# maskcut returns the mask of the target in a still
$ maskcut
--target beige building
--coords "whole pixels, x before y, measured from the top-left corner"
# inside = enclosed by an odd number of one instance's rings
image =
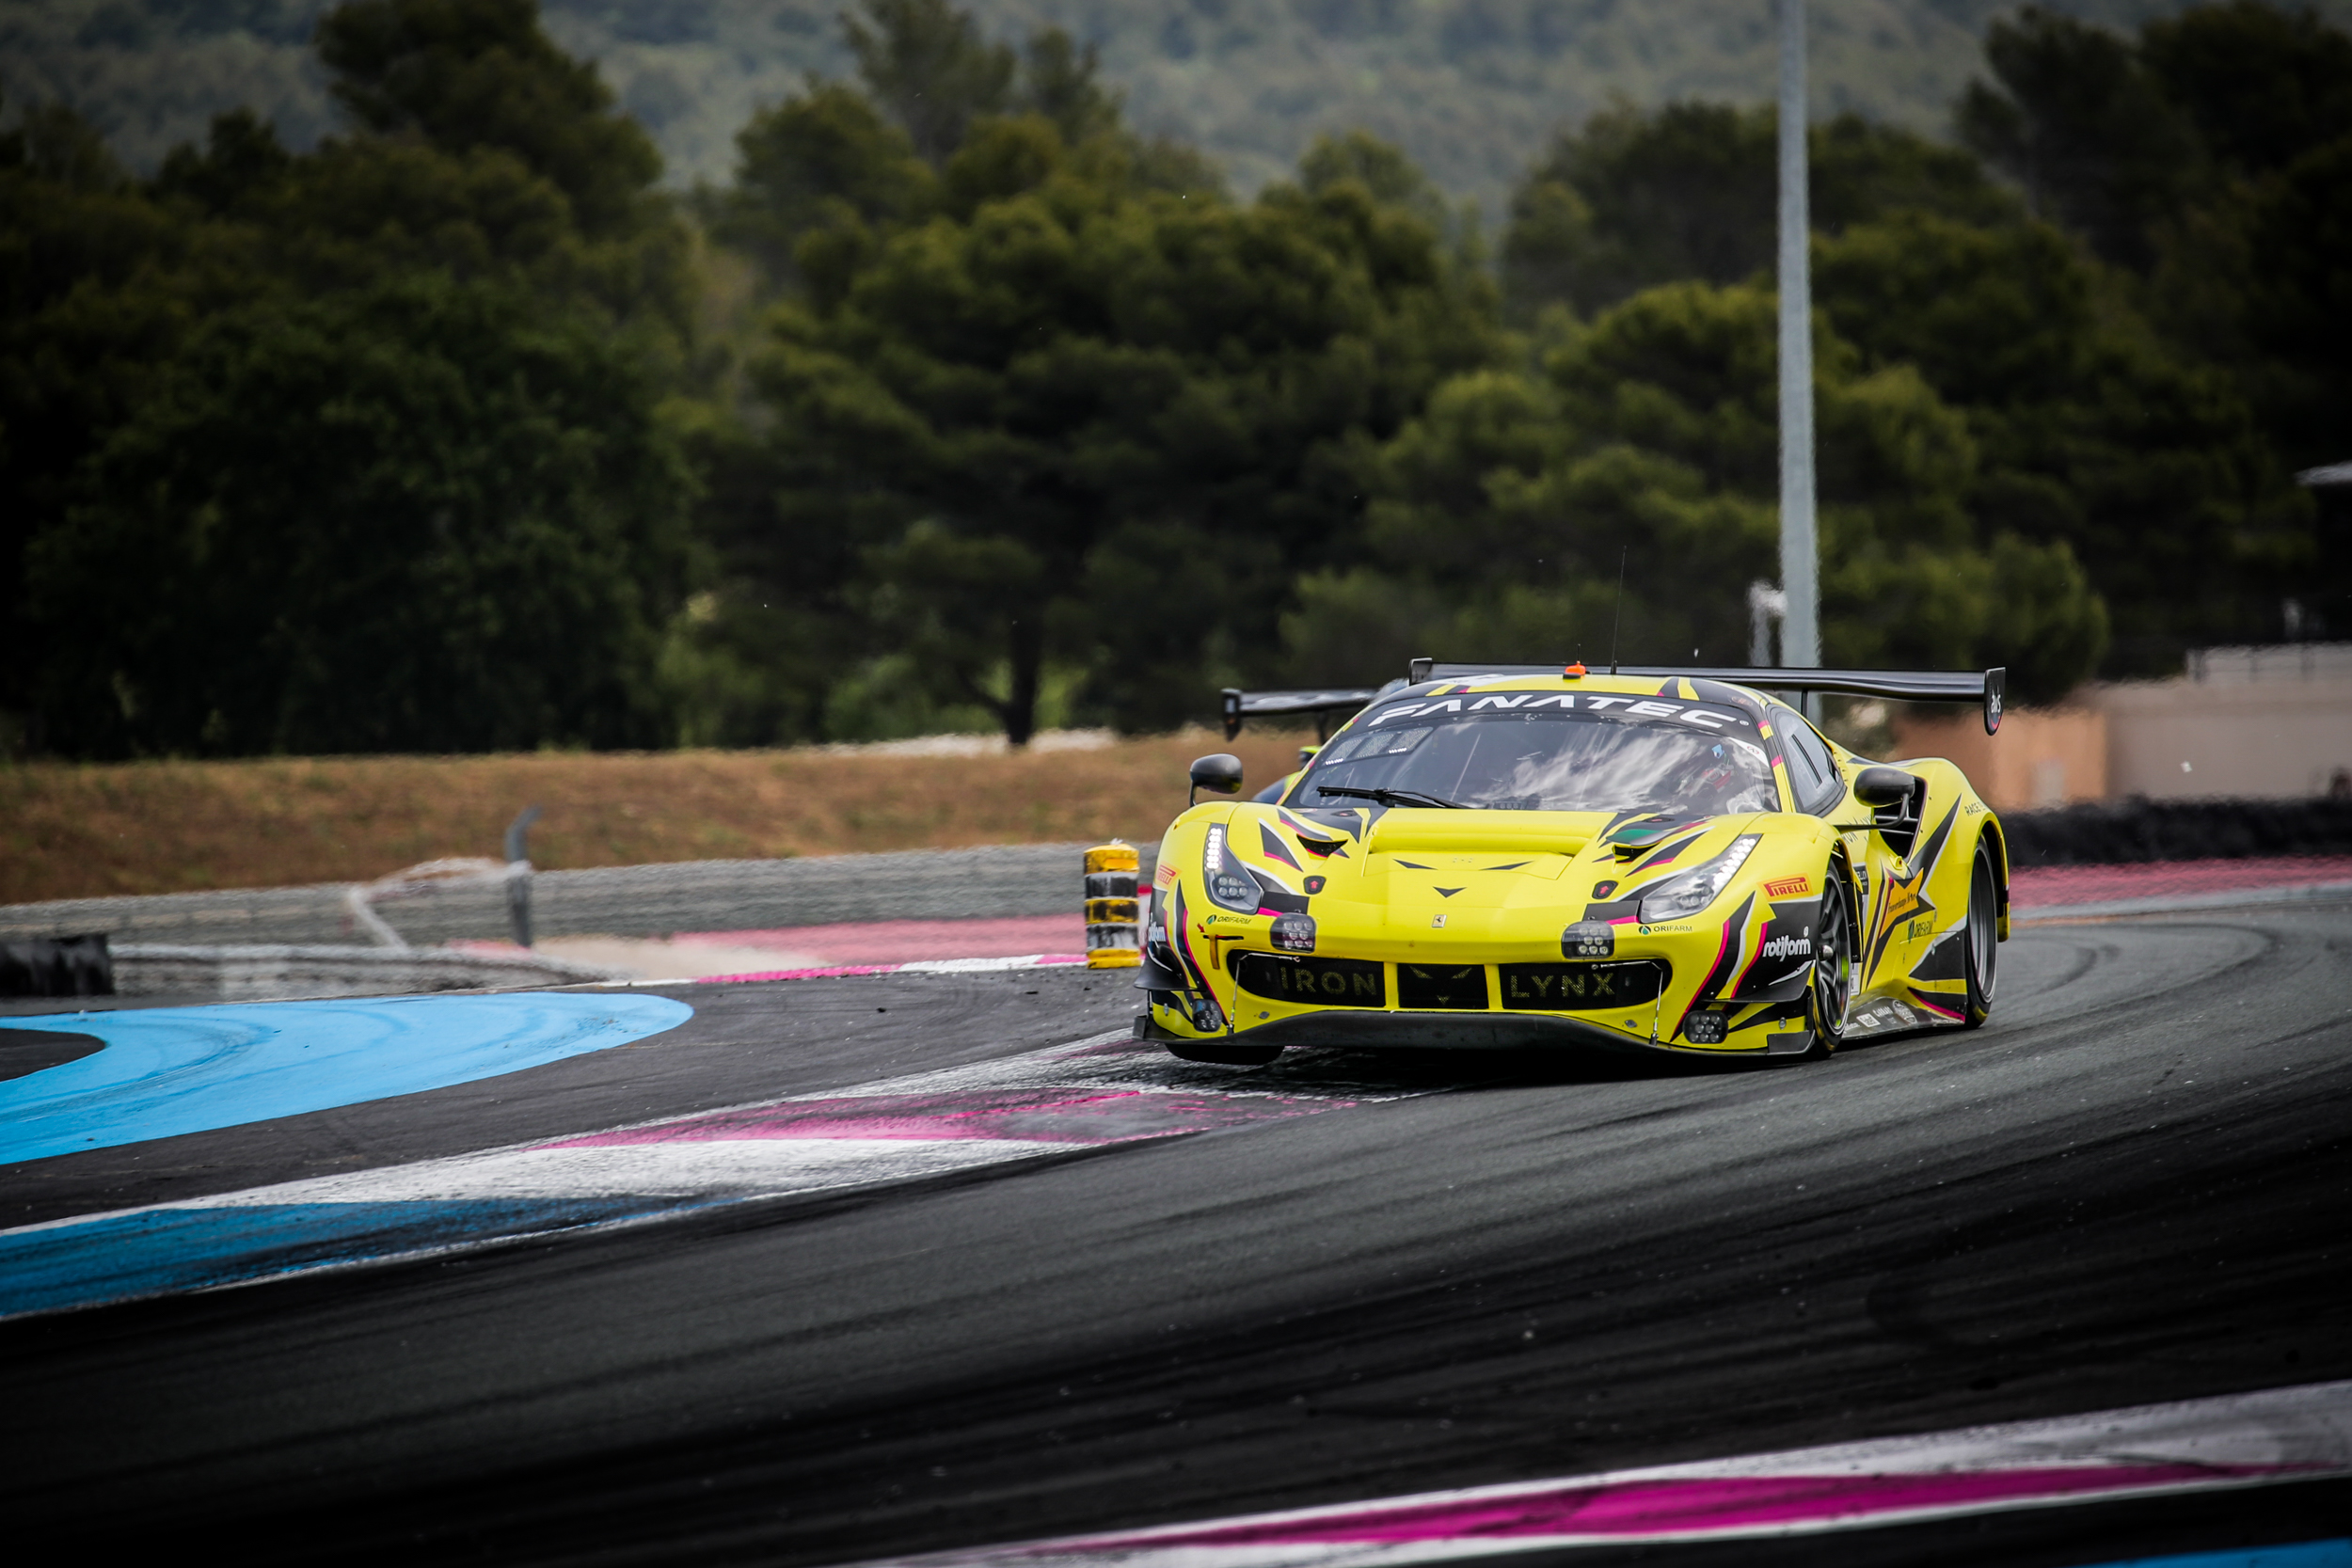
[[[2190,655],[2185,674],[2170,680],[2092,685],[2057,709],[2011,709],[1995,736],[1986,737],[1977,718],[1921,714],[1896,722],[1899,749],[1906,754],[1951,757],[1995,809],[2023,810],[2113,797],[2185,798],[2219,796],[2286,799],[2352,792],[2352,642],[2205,649]]]

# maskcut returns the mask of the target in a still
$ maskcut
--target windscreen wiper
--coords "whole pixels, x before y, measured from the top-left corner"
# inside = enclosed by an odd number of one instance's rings
[[[1382,788],[1367,788],[1316,784],[1319,795],[1365,799],[1386,806],[1406,805],[1456,809],[1475,809],[1458,802],[1417,791]]]

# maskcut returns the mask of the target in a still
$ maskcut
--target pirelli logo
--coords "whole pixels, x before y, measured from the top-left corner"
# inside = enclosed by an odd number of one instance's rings
[[[1810,878],[1801,876],[1765,882],[1764,890],[1768,896],[1774,898],[1786,898],[1806,895],[1810,891]]]

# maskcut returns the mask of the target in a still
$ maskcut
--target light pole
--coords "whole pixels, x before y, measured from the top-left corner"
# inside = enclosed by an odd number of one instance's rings
[[[1813,384],[1810,333],[1809,238],[1804,0],[1779,0],[1778,211],[1778,336],[1781,505],[1781,577],[1787,605],[1781,634],[1780,665],[1810,669],[1820,665]],[[1807,717],[1819,718],[1819,697],[1806,699]]]

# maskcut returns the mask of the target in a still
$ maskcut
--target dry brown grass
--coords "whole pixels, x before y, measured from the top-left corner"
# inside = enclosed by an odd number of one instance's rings
[[[433,857],[499,854],[505,824],[527,803],[546,808],[530,839],[532,861],[546,868],[1103,839],[1152,842],[1184,801],[1185,764],[1228,743],[1197,734],[1123,741],[1103,749],[968,757],[780,751],[303,759],[0,767],[0,902],[366,879]],[[1234,743],[1253,789],[1294,766],[1298,736],[1252,731]]]

